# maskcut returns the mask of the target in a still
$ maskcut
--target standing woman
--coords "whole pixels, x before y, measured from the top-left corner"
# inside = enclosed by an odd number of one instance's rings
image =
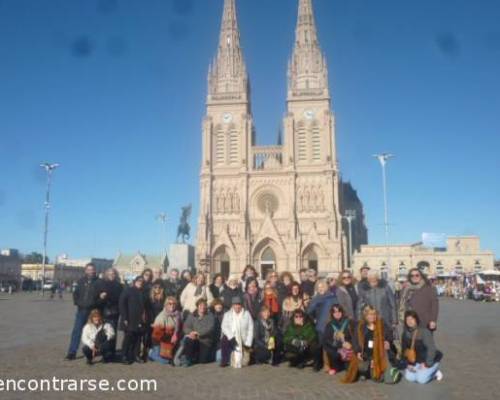
[[[135,362],[137,356],[145,326],[145,298],[143,293],[144,287],[144,277],[141,275],[135,278],[131,286],[124,289],[120,297],[119,303],[119,307],[121,318],[121,324],[125,334],[122,346],[122,351],[124,358],[124,363],[129,365]]]
[[[282,332],[285,332],[291,320],[294,311],[299,310],[305,311],[305,309],[302,290],[300,284],[297,282],[293,282],[290,286],[290,292],[283,302],[281,321],[281,328]]]
[[[443,374],[439,369],[439,365],[442,355],[436,348],[433,335],[426,327],[422,327],[419,323],[419,317],[416,312],[410,310],[405,313],[404,320],[404,327],[402,339],[402,352],[407,365],[405,372],[405,377],[407,381],[423,384],[428,383],[434,379],[443,380]]]
[[[228,279],[227,283],[223,289],[221,299],[224,305],[225,312],[231,308],[232,300],[235,297],[239,297],[243,300],[243,293],[240,288],[238,280],[236,277],[233,277]]]
[[[288,295],[290,294],[291,286],[294,282],[294,278],[292,274],[287,271],[285,271],[280,275],[279,280],[277,286],[278,294],[278,298],[280,307],[282,306],[283,302]]]
[[[439,310],[439,303],[436,290],[424,274],[417,268],[412,268],[408,274],[408,284],[402,291],[399,312],[400,321],[404,322],[405,313],[410,310],[415,311],[418,315],[421,327],[427,328],[432,331],[436,330]]]
[[[262,305],[267,307],[270,313],[270,316],[274,321],[277,326],[280,316],[280,310],[281,308],[279,300],[278,290],[272,287],[269,282],[265,284],[263,294]]]
[[[256,279],[249,279],[246,286],[246,291],[244,295],[244,308],[249,312],[251,316],[254,321],[258,318],[261,306],[261,298],[259,289],[258,284]]]
[[[345,383],[353,383],[360,377],[363,379],[371,379],[377,382],[381,382],[384,376],[384,371],[390,367],[387,352],[390,348],[391,335],[390,330],[384,323],[377,310],[371,306],[366,306],[362,313],[362,317],[358,324],[353,340],[354,354],[350,361],[347,372],[342,382]]]
[[[330,367],[329,374],[334,375],[347,368],[348,363],[352,357],[353,353],[352,346],[352,340],[354,329],[352,321],[349,318],[341,305],[333,305],[331,309],[331,320],[326,326],[323,336],[323,346],[328,358]]]
[[[152,269],[148,268],[147,268],[143,270],[142,274],[141,274],[144,280],[144,283],[143,292],[146,298],[150,292],[151,289],[153,284],[153,273]]]
[[[183,319],[186,320],[188,313],[194,313],[197,309],[196,303],[201,298],[205,299],[208,303],[212,303],[213,299],[212,295],[206,283],[204,274],[200,273],[193,278],[192,282],[188,283],[182,292],[180,299],[180,301],[183,311]]]
[[[343,271],[340,276],[340,280],[336,292],[337,298],[339,303],[343,308],[347,317],[354,321],[356,320],[356,312],[357,308],[358,296],[353,280],[352,274],[348,271]]]
[[[209,287],[211,292],[214,299],[220,299],[224,290],[225,282],[224,276],[221,274],[216,274],[213,279],[212,283]]]
[[[163,310],[166,298],[165,292],[162,279],[159,279],[154,281],[145,302],[146,312],[145,330],[143,338],[143,343],[142,358],[145,363],[147,361],[149,352],[152,347],[152,339],[153,323],[159,313]]]
[[[173,364],[175,349],[180,341],[182,333],[181,328],[181,315],[177,308],[177,299],[172,296],[168,296],[165,301],[163,310],[157,315],[153,323],[152,340],[153,345],[149,353],[149,360],[163,364]]]
[[[251,265],[247,265],[244,270],[241,277],[240,284],[241,287],[243,292],[246,292],[246,287],[250,279],[251,280],[258,280],[258,274],[255,268]]]
[[[105,271],[103,282],[102,282],[100,299],[101,303],[99,307],[102,309],[102,315],[105,323],[109,323],[112,326],[115,333],[117,332],[120,312],[119,311],[119,301],[123,288],[118,273],[115,268],[110,268]],[[115,356],[116,350],[116,335],[112,339],[112,355]],[[103,297],[102,293],[107,293]]]

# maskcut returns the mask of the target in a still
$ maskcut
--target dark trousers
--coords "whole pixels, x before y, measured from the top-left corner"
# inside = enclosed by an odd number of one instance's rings
[[[213,346],[210,344],[208,345],[198,340],[193,340],[188,337],[184,337],[184,349],[183,353],[188,359],[192,363],[198,363],[202,364],[209,363],[213,361],[213,350],[212,352]]]
[[[233,353],[234,348],[233,346],[226,336],[224,334],[221,339],[220,343],[221,351],[221,364],[222,366],[226,366],[230,364],[230,359],[232,351]]]
[[[112,341],[109,340],[103,343],[102,343],[98,351],[98,354],[101,354],[105,362],[109,362],[113,360],[114,353],[113,350],[113,345]],[[93,360],[92,348],[91,350],[87,345],[83,346],[82,351],[87,359],[91,361]]]
[[[338,352],[338,348],[334,347],[324,347],[324,349],[327,354],[328,359],[330,363],[330,367],[334,369],[338,372],[343,370],[346,368],[346,364],[342,359],[339,353]]]
[[[124,337],[122,348],[122,353],[124,358],[128,361],[135,361],[137,356],[141,341],[142,336],[140,332],[130,331],[126,331]]]
[[[68,350],[68,354],[72,355],[76,355],[80,344],[82,332],[83,328],[87,322],[88,317],[90,312],[87,310],[82,310],[78,309],[76,313],[72,332],[71,337],[70,344]]]
[[[113,357],[116,353],[117,336],[118,332],[118,323],[119,317],[115,317],[117,318],[113,318],[105,319],[105,323],[109,323],[113,328],[115,333],[115,337],[114,338],[110,340],[111,344],[111,347],[113,355]]]
[[[322,359],[322,349],[320,345],[316,344],[313,344],[302,350],[292,346],[289,346],[286,350],[285,354],[285,358],[289,361],[292,367],[302,366],[308,361],[313,360],[314,364],[314,368],[318,370],[321,369]]]

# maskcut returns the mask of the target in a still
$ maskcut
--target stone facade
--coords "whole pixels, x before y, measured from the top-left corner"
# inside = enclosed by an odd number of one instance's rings
[[[123,281],[129,281],[135,278],[136,276],[141,274],[144,269],[149,268],[153,270],[160,269],[164,272],[168,269],[168,260],[167,256],[149,255],[138,252],[136,254],[130,255],[119,253],[113,262],[113,266],[118,272]]]
[[[240,36],[236,15],[235,0],[225,0],[219,44],[217,55],[209,70],[207,107],[202,129],[202,162],[200,178],[200,206],[196,250],[197,266],[211,273],[220,272],[226,275],[240,274],[247,264],[253,264],[262,275],[270,269],[297,273],[300,268],[316,268],[321,274],[340,270],[345,263],[345,236],[343,232],[339,204],[339,174],[335,142],[335,120],[331,107],[326,60],[319,46],[311,0],[300,0],[295,44],[288,71],[287,111],[283,121],[283,143],[275,146],[257,146],[250,101],[249,81],[240,43]]]
[[[420,243],[409,245],[362,245],[360,251],[353,254],[353,269],[355,274],[359,274],[359,269],[365,265],[373,269],[378,270],[393,279],[406,276],[409,269],[416,267],[421,268],[431,276],[480,272],[484,270],[491,270],[494,266],[494,255],[492,251],[486,250],[481,250],[479,237],[473,236],[455,236],[447,238],[447,248],[439,248],[425,247]]]

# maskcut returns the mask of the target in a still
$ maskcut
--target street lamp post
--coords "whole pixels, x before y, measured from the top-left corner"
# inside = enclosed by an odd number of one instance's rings
[[[48,226],[49,221],[50,201],[51,178],[53,171],[60,165],[57,163],[41,163],[40,167],[44,168],[47,174],[47,178],[46,195],[44,206],[45,212],[44,231],[43,242],[43,250],[42,273],[42,296],[44,295],[45,275],[47,256],[47,248]]]
[[[348,256],[349,254],[348,263],[348,267],[350,271],[352,268],[352,221],[357,218],[356,217],[356,211],[354,210],[345,210],[345,215],[341,217],[345,219],[346,219],[348,223],[349,243],[349,249]]]
[[[164,256],[166,253],[166,241],[167,233],[166,226],[168,219],[167,214],[163,212],[159,214],[158,214],[156,218],[157,221],[162,225],[162,229],[161,236],[162,247],[161,251],[162,261],[164,260]]]
[[[388,211],[387,190],[386,167],[388,160],[394,157],[394,155],[387,153],[383,153],[379,154],[375,154],[374,157],[378,159],[382,168],[383,189],[384,203],[384,218],[385,242],[387,254],[387,261],[389,272],[391,271],[390,252],[388,247],[389,243],[389,232]]]

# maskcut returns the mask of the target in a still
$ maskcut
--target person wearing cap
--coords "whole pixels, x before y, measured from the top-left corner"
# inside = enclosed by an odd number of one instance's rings
[[[225,313],[222,323],[221,330],[222,335],[221,340],[221,367],[226,367],[230,365],[238,369],[249,364],[249,349],[252,345],[254,332],[254,322],[249,312],[243,309],[241,297],[235,296],[232,300],[232,306],[230,310]]]

